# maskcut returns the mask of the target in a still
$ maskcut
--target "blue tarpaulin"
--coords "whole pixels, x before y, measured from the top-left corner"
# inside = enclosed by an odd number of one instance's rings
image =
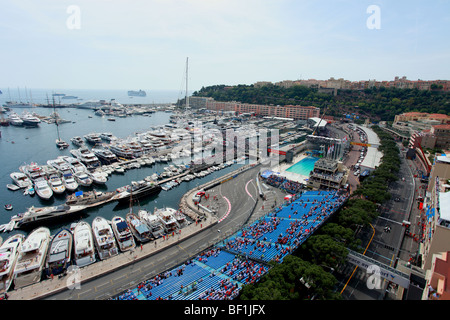
[[[75,197],[76,195],[77,197],[83,195],[83,191],[79,191],[75,193]]]

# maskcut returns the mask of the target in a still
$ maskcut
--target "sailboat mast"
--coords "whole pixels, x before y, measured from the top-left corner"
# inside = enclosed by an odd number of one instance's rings
[[[187,56],[186,63],[186,110],[189,109],[189,104],[188,87],[188,58]]]

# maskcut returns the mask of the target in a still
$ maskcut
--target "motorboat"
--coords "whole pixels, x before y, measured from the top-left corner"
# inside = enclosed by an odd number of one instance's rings
[[[13,208],[12,204],[5,204],[4,206],[5,210],[8,210],[9,211],[13,209]]]
[[[155,208],[154,214],[156,214],[159,218],[163,225],[163,227],[166,233],[171,233],[175,231],[180,228],[180,226],[177,221],[174,217],[174,212],[175,214],[176,210],[172,208],[167,208],[157,209]]]
[[[79,136],[78,136],[71,138],[72,145],[73,144],[78,147],[84,146],[84,140]]]
[[[130,148],[123,144],[117,143],[113,143],[115,144],[111,144],[108,146],[111,152],[113,153],[118,157],[129,159],[133,158],[134,157],[133,152]]]
[[[62,150],[63,149],[65,149],[69,147],[69,144],[65,141],[60,139],[56,139],[56,141],[55,142],[57,147]]]
[[[86,167],[81,161],[76,158],[67,156],[60,156],[62,157],[57,157],[62,159],[68,163],[70,168],[74,174],[77,172],[87,172],[87,168]]]
[[[144,221],[147,224],[155,239],[161,237],[164,233],[164,229],[162,223],[157,215],[151,213],[146,210],[145,210],[140,209],[138,213],[140,219]]]
[[[58,173],[54,172],[56,173],[51,173],[48,177],[48,183],[50,187],[55,194],[60,194],[64,193],[66,188],[61,179]]]
[[[117,136],[116,138],[112,133],[108,132],[104,132],[99,135],[101,139],[109,142],[116,140],[117,140]]]
[[[22,119],[23,123],[24,126],[37,127],[41,121],[39,118],[25,111],[24,111],[21,116],[20,118]]]
[[[0,295],[4,295],[9,289],[13,279],[13,273],[17,260],[19,252],[19,249],[25,239],[25,236],[21,234],[15,234],[7,239],[5,242],[3,242],[0,248]]]
[[[131,249],[135,247],[135,242],[133,236],[129,227],[125,219],[119,216],[116,216],[112,218],[111,223],[114,234],[119,246],[119,249],[123,252]]]
[[[70,150],[70,153],[84,164],[88,170],[96,168],[100,166],[101,164],[97,156],[86,147],[84,146],[83,146],[75,150]]]
[[[118,173],[124,173],[125,171],[125,170],[121,165],[118,165],[114,166],[114,171]]]
[[[16,265],[14,271],[14,283],[15,289],[21,288],[38,282],[41,280],[42,272],[45,263],[46,255],[50,242],[50,230],[45,227],[39,227],[30,233],[19,248],[19,253]]]
[[[10,124],[14,126],[23,126],[23,121],[19,116],[17,113],[13,112],[9,115],[8,119]]]
[[[77,266],[80,267],[86,266],[95,262],[96,261],[94,243],[92,231],[91,227],[87,222],[81,221],[75,226],[74,231],[74,261]]]
[[[34,188],[36,193],[41,199],[45,200],[49,200],[53,195],[53,191],[50,187],[47,181],[48,180],[42,179],[35,182],[34,184]]]
[[[32,182],[28,176],[24,173],[20,172],[14,172],[10,174],[10,176],[13,181],[18,187],[23,188],[31,187],[32,186]]]
[[[84,139],[90,144],[94,145],[98,144],[102,142],[102,140],[98,134],[96,133],[91,133],[84,135]]]
[[[6,185],[8,189],[12,191],[16,191],[22,188],[20,188],[20,187],[14,184],[8,184]]]
[[[30,207],[24,212],[10,218],[18,223],[15,225],[19,228],[25,225],[41,223],[41,222],[57,218],[75,213],[85,209],[85,206],[81,205],[77,205],[60,205],[44,207]]]
[[[75,179],[79,185],[84,186],[90,186],[93,182],[93,181],[88,175],[86,172],[84,172],[78,171],[80,172],[76,172],[73,174]]]
[[[71,259],[73,242],[73,235],[71,231],[65,228],[55,234],[52,239],[47,255],[45,270],[47,277],[63,274],[71,263]]]
[[[121,193],[121,197],[117,200],[120,202],[128,202],[132,196],[134,200],[135,199],[139,199],[144,197],[158,194],[163,189],[157,184],[152,182],[148,182],[144,180],[138,181],[132,181],[130,185],[119,188]]]
[[[114,199],[114,196],[118,194],[115,192],[105,192],[94,190],[85,192],[81,191],[72,194],[67,196],[66,201],[66,205],[75,206],[92,206],[107,202]]]
[[[91,172],[86,174],[92,179],[93,183],[103,185],[107,182],[107,179],[106,174],[99,172]]]
[[[137,240],[138,242],[143,243],[147,242],[151,240],[153,236],[151,232],[146,223],[143,222],[138,216],[131,212],[129,212],[126,216],[126,221],[131,230],[131,231]]]
[[[118,161],[117,156],[108,149],[107,148],[99,147],[95,147],[91,150],[97,158],[104,164],[106,164],[108,165],[114,162],[116,162]]]
[[[110,225],[106,219],[102,217],[96,217],[92,223],[92,227],[95,243],[100,260],[104,260],[118,254],[118,250],[115,239],[113,231]]]
[[[73,176],[73,173],[70,166],[62,157],[58,157],[57,159],[47,161],[47,164],[52,166],[61,173],[61,179],[63,184],[68,191],[74,191],[78,188],[78,184],[75,180]]]

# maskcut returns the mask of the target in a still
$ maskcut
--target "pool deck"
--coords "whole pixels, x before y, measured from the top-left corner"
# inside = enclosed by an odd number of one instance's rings
[[[308,156],[303,153],[302,153],[295,156],[292,163],[288,163],[284,162],[272,168],[272,171],[279,173],[279,175],[284,177],[290,180],[302,183],[307,183],[306,179],[310,177],[287,171],[286,170],[295,164],[308,157]]]

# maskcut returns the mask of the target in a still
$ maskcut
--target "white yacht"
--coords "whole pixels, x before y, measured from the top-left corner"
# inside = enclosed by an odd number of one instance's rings
[[[102,140],[98,134],[96,133],[91,133],[84,135],[85,140],[89,143],[93,145],[98,144],[102,142]]]
[[[138,214],[141,219],[142,220],[147,224],[155,239],[161,237],[164,233],[164,229],[162,223],[157,215],[151,213],[146,210],[139,210]]]
[[[140,243],[144,243],[150,241],[152,238],[152,234],[147,225],[137,216],[134,213],[131,212],[127,213],[126,218],[127,223],[130,227],[131,231],[136,238]]]
[[[0,295],[4,295],[8,290],[12,282],[13,274],[14,269],[16,264],[19,252],[19,249],[25,239],[25,236],[21,234],[17,234],[10,237],[1,245],[0,250]]]
[[[90,264],[96,262],[94,244],[91,226],[87,222],[81,221],[75,226],[74,231],[74,262],[78,267],[82,267]]]
[[[118,161],[117,156],[108,149],[103,147],[95,147],[90,150],[94,153],[94,155],[98,157],[100,161],[104,164],[110,164]]]
[[[31,187],[32,186],[32,182],[28,176],[24,173],[20,172],[14,172],[10,174],[10,176],[13,181],[18,187],[23,188]]]
[[[50,187],[55,194],[60,194],[64,193],[66,188],[62,181],[62,180],[59,174],[55,172],[56,173],[51,173],[48,177],[48,182]]]
[[[118,157],[126,158],[129,159],[133,158],[133,151],[127,146],[123,144],[115,143],[110,145],[109,144],[109,149]]]
[[[19,117],[17,113],[13,112],[9,115],[8,119],[10,124],[14,126],[23,126],[23,120]]]
[[[60,156],[62,157],[57,157],[62,159],[68,163],[70,168],[74,174],[77,172],[87,172],[87,168],[86,167],[81,161],[76,158],[67,156]]]
[[[107,179],[106,174],[99,172],[93,171],[95,172],[87,173],[87,174],[92,181],[93,183],[98,184],[104,185],[107,181]]]
[[[86,207],[82,205],[55,205],[57,206],[39,207],[30,207],[24,212],[12,217],[11,219],[17,221],[17,227],[28,224],[41,223],[41,221],[49,220],[83,210]]]
[[[25,126],[30,126],[34,127],[38,126],[41,121],[39,118],[25,111],[24,111],[21,116],[20,118],[22,119],[24,127]]]
[[[70,153],[75,157],[81,161],[87,168],[88,169],[93,169],[99,167],[101,164],[99,160],[96,155],[87,148],[87,147],[83,146],[78,149],[74,150],[70,150]]]
[[[52,166],[61,173],[62,177],[61,178],[63,184],[68,191],[74,191],[78,188],[78,184],[75,180],[73,176],[73,173],[71,169],[69,164],[61,157],[59,157],[56,159],[47,161],[47,164]]]
[[[111,221],[112,227],[114,233],[120,249],[123,252],[129,250],[135,247],[135,242],[133,236],[127,223],[124,218],[123,218],[119,216],[114,216]]]
[[[71,141],[75,146],[80,147],[84,145],[84,141],[83,140],[80,136],[77,136],[72,138],[71,137]]]
[[[90,186],[93,182],[93,181],[88,175],[86,172],[78,171],[73,174],[75,179],[79,185],[84,186]]]
[[[46,264],[45,268],[47,277],[55,276],[64,273],[67,268],[71,263],[71,259],[73,240],[73,235],[71,231],[67,229],[62,229],[53,236],[47,256]]]
[[[38,196],[42,199],[45,200],[49,200],[53,195],[53,191],[50,187],[47,181],[43,178],[42,178],[39,180],[35,181],[34,186],[35,191]]]
[[[159,218],[163,225],[163,227],[166,233],[171,233],[175,231],[180,228],[180,226],[177,221],[174,217],[174,215],[176,212],[176,210],[172,208],[163,208],[161,209],[155,209],[155,213]]]
[[[110,225],[106,219],[102,217],[96,217],[92,223],[92,228],[94,236],[95,243],[100,260],[104,260],[118,254],[118,249],[116,244],[114,235],[112,229]]]
[[[14,281],[15,289],[21,288],[28,285],[39,282],[41,279],[42,271],[45,263],[46,255],[50,242],[50,232],[48,228],[44,227],[40,227],[28,235],[28,236],[19,248],[19,254],[14,273],[15,276]]]
[[[108,132],[103,132],[105,133],[101,133],[99,137],[103,140],[110,142],[116,140],[117,140],[117,136],[116,138],[112,133]]]

